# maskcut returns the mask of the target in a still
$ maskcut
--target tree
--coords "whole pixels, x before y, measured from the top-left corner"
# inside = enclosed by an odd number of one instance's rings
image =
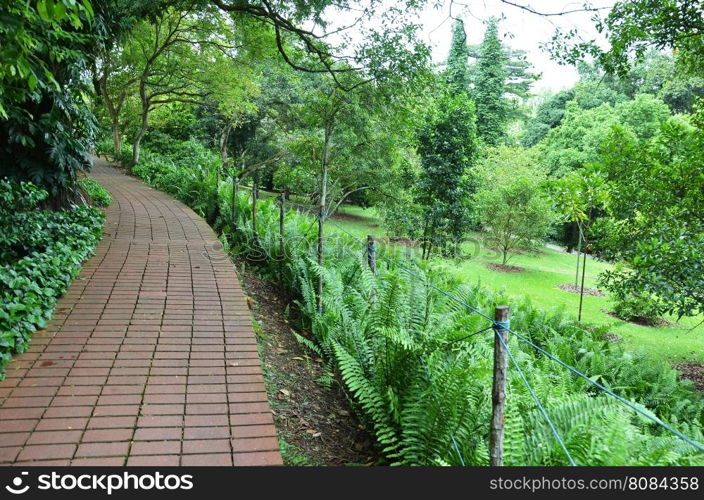
[[[604,104],[611,106],[615,106],[619,103],[629,100],[629,96],[621,92],[612,86],[609,85],[602,80],[593,80],[589,79],[578,82],[572,90],[575,101],[581,109],[587,110],[596,108]]]
[[[291,160],[277,171],[277,183],[282,189],[309,195],[310,201],[317,205],[318,219],[318,264],[323,265],[325,221],[351,195],[371,190],[381,192],[388,191],[402,157],[400,152],[407,143],[412,122],[414,98],[407,91],[415,85],[414,80],[420,72],[413,68],[407,74],[399,73],[388,79],[364,80],[362,75],[352,72],[339,75],[334,79],[325,73],[298,80],[296,96],[286,113],[287,127],[283,147],[291,153]],[[321,275],[318,281],[318,301],[322,299],[323,280]],[[428,62],[421,52],[416,63],[422,67]]]
[[[468,63],[469,53],[466,34],[463,21],[460,19],[456,19],[452,28],[452,38],[451,47],[447,59],[445,72],[448,86],[457,91],[468,92],[470,82],[469,67]]]
[[[670,108],[673,113],[692,113],[694,110],[694,105],[697,99],[704,98],[704,78],[700,77],[689,77],[685,78],[674,78],[665,82],[659,92],[659,96]]]
[[[517,120],[525,120],[527,116],[527,111],[524,104],[531,96],[531,85],[539,79],[540,75],[534,73],[532,65],[527,58],[527,54],[525,50],[504,46],[503,63],[504,61],[505,85],[503,95],[505,100],[508,119]],[[469,46],[469,57],[475,61],[469,68],[470,82],[476,82],[478,66],[476,62],[480,59],[481,45]]]
[[[543,156],[543,160],[551,175],[559,177],[596,161],[598,157],[598,147],[610,131],[610,127],[618,122],[618,118],[612,106],[604,104],[592,109],[582,109],[573,101],[567,104],[565,115],[559,126],[549,131],[545,139],[537,145]]]
[[[277,172],[277,186],[308,196],[312,202],[318,203],[325,197],[324,212],[331,214],[352,195],[365,191],[388,192],[393,185],[392,180],[401,159],[401,152],[408,142],[411,109],[405,109],[398,94],[394,100],[388,100],[383,84],[366,83],[349,92],[339,88],[332,79],[320,75],[300,81],[299,94],[289,108],[283,147],[292,152],[291,161]],[[351,74],[343,76],[345,83],[352,84],[350,80],[358,77]],[[323,176],[328,182],[322,183]]]
[[[133,66],[136,70],[136,82],[140,106],[139,128],[133,143],[132,165],[139,163],[141,142],[147,130],[149,115],[156,107],[175,102],[203,103],[210,91],[206,83],[210,76],[209,69],[213,66],[211,62],[223,52],[233,51],[236,47],[228,37],[227,25],[216,13],[206,11],[195,14],[188,10],[168,10],[163,12],[150,23],[143,23],[133,31],[130,42],[137,61]]]
[[[582,168],[588,164],[597,162],[599,147],[610,132],[613,125],[619,124],[628,128],[640,138],[651,138],[670,114],[668,107],[660,100],[651,95],[636,95],[636,99],[619,103],[615,106],[605,103],[595,108],[581,109],[576,101],[567,103],[565,116],[558,127],[552,129],[538,146],[543,153],[545,162],[551,173],[557,176],[564,175],[575,169]]]
[[[531,87],[533,83],[540,79],[540,74],[533,73],[533,67],[527,58],[527,51],[510,47],[505,47],[504,56],[505,66],[506,82],[505,93],[511,101],[515,102],[525,100],[531,97]]]
[[[637,94],[633,100],[626,101],[619,103],[615,106],[615,110],[619,123],[627,127],[634,132],[639,139],[649,139],[655,136],[659,131],[662,125],[671,115],[669,108],[663,101],[649,94]]]
[[[535,145],[543,139],[548,133],[552,129],[560,125],[565,115],[567,102],[574,99],[574,90],[563,90],[554,95],[549,97],[537,107],[535,118],[529,122],[526,132],[521,142],[524,147],[530,147]]]
[[[501,146],[491,151],[483,162],[480,170],[480,184],[474,199],[482,229],[488,236],[488,242],[500,249],[502,256],[502,266],[506,266],[513,255],[520,250],[534,248],[544,241],[555,218],[550,199],[544,192],[542,185],[546,178],[545,172],[539,168],[534,153],[520,148]]]
[[[477,127],[477,136],[489,145],[497,145],[504,135],[507,116],[507,108],[504,94],[506,87],[505,52],[498,35],[498,21],[492,17],[487,27],[484,38],[479,50],[479,58],[476,68],[473,96],[476,103]]]
[[[455,93],[448,89],[442,93],[430,107],[418,132],[418,151],[422,168],[416,188],[416,202],[424,208],[423,225],[423,257],[428,258],[434,245],[444,247],[449,240],[457,244],[467,229],[470,219],[468,199],[476,187],[476,179],[472,169],[477,157],[476,118],[474,105],[464,92]]]
[[[103,47],[99,58],[100,62],[95,71],[94,83],[96,91],[107,114],[110,124],[113,142],[113,152],[116,157],[120,154],[122,147],[122,139],[134,113],[127,112],[129,100],[135,98],[138,76],[130,71],[128,54],[120,47]]]
[[[631,297],[652,297],[655,301],[654,311],[660,314],[670,313],[679,316],[695,316],[704,312],[704,263],[701,257],[704,253],[704,193],[701,188],[704,181],[701,149],[704,145],[704,116],[700,110],[693,118],[694,126],[680,117],[673,117],[663,124],[657,136],[649,140],[640,139],[623,127],[614,127],[601,149],[599,168],[603,173],[609,197],[606,216],[595,223],[596,249],[600,255],[611,260],[624,262],[627,266],[604,273],[602,283],[613,295],[620,299]]]

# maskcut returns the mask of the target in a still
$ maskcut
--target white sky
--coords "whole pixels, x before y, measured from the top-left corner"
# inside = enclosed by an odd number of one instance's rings
[[[550,40],[557,27],[566,30],[576,28],[584,39],[600,39],[591,19],[594,13],[582,12],[550,17],[542,17],[503,3],[499,0],[459,0],[463,3],[451,3],[446,0],[440,9],[430,7],[426,9],[422,17],[423,33],[424,40],[432,47],[433,59],[437,63],[445,61],[450,46],[452,21],[448,16],[451,5],[453,17],[460,17],[464,22],[469,44],[479,44],[482,40],[485,28],[484,22],[491,17],[504,18],[499,25],[499,33],[510,33],[511,36],[504,39],[505,44],[514,48],[526,50],[528,59],[542,77],[533,87],[535,93],[545,89],[556,91],[572,86],[578,79],[577,71],[571,66],[561,66],[550,59],[549,55],[540,48],[540,44]],[[574,0],[511,0],[515,3],[530,6],[535,10],[542,12],[560,12],[582,8],[583,2]],[[592,0],[590,4],[594,7],[611,7],[615,0]],[[605,10],[599,13],[603,16],[609,12]]]

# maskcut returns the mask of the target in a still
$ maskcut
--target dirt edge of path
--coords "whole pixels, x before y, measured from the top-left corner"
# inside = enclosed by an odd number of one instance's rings
[[[338,379],[328,377],[324,361],[316,354],[299,343],[291,332],[295,323],[296,307],[290,297],[275,283],[258,276],[256,269],[240,258],[234,258],[251,309],[271,408],[278,433],[282,455],[286,465],[320,465],[324,466],[371,465],[378,462],[378,456],[373,446],[373,441],[355,416],[346,397],[340,389]],[[330,380],[331,386],[325,386],[324,379]],[[299,335],[310,338],[306,333],[298,331]]]

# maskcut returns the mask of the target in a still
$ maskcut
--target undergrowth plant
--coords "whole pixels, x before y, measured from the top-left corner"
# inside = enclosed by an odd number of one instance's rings
[[[22,352],[27,348],[32,334],[37,330],[45,327],[52,314],[58,297],[63,294],[80,270],[82,262],[90,256],[102,235],[104,213],[95,208],[81,207],[59,211],[48,211],[36,209],[37,204],[47,197],[47,192],[28,183],[0,180],[0,277],[0,372],[4,377],[4,368],[14,353]]]
[[[508,299],[477,286],[469,286],[458,281],[449,270],[411,259],[403,261],[403,269],[381,258],[377,276],[368,269],[363,243],[338,232],[326,241],[325,267],[317,266],[315,256],[315,219],[308,213],[289,211],[284,220],[286,239],[283,254],[279,245],[279,210],[273,200],[259,201],[256,234],[252,228],[249,192],[236,196],[233,219],[232,184],[226,181],[216,189],[211,165],[181,165],[176,160],[155,157],[135,168],[135,173],[155,186],[194,206],[202,214],[216,214],[212,223],[227,239],[230,249],[256,263],[264,275],[277,280],[297,298],[304,331],[311,334],[300,341],[325,357],[328,371],[336,371],[361,420],[375,436],[381,452],[393,464],[420,465],[487,465],[491,410],[492,332],[468,336],[487,327],[488,322],[436,290],[441,289],[487,313]],[[704,464],[704,455],[518,340],[511,337],[508,346],[549,415],[577,465],[677,465]],[[704,425],[704,401],[689,382],[680,381],[674,369],[625,351],[620,345],[603,340],[604,330],[584,327],[562,311],[546,312],[525,301],[510,303],[512,328],[549,352],[700,442]],[[568,465],[568,459],[513,366],[508,380],[505,447],[507,465]],[[323,311],[316,310],[315,283],[319,274],[324,276]]]
[[[94,179],[90,178],[79,179],[80,186],[85,190],[94,204],[99,207],[108,207],[112,202],[112,197],[110,193]]]

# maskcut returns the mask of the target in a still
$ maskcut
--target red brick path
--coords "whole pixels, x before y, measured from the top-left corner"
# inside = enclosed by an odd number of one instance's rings
[[[55,465],[265,465],[281,463],[275,429],[267,399],[248,308],[233,267],[207,223],[186,206],[98,161],[92,175],[112,193],[114,200],[108,211],[105,236],[77,279],[57,305],[55,315],[45,331],[36,332],[29,349],[8,365],[7,378],[0,385],[0,463]]]

